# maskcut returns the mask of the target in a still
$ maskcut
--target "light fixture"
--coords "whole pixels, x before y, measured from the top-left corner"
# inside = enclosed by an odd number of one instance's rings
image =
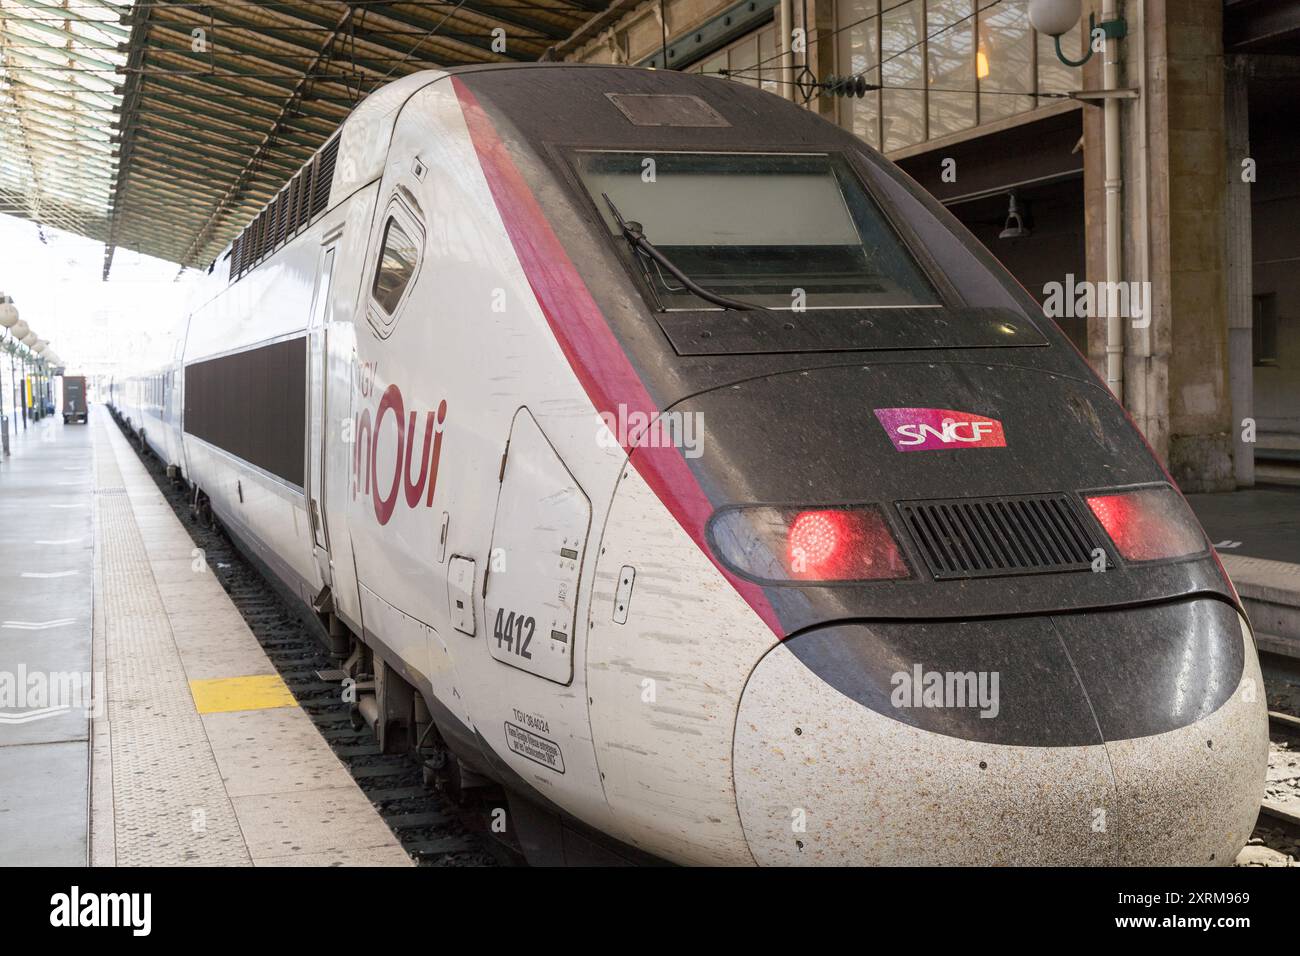
[[[723,508],[710,519],[708,533],[710,545],[723,563],[741,575],[757,581],[772,583],[893,580],[911,577],[911,571],[881,509],[875,505],[815,506],[810,507],[753,505]]]
[[[986,79],[989,75],[990,71],[988,57],[981,43],[976,55],[976,67],[978,79]]]
[[[1025,216],[1016,193],[1010,193],[1009,198],[1009,210],[1004,228],[999,234],[999,239],[1009,239],[1026,238],[1032,234],[1032,229],[1025,222]]]
[[[1093,34],[1099,28],[1107,39],[1121,39],[1127,35],[1127,23],[1121,16],[1098,24],[1094,12],[1089,14],[1084,56],[1076,61],[1066,57],[1061,47],[1061,37],[1078,23],[1081,15],[1081,0],[1030,0],[1028,13],[1031,24],[1036,31],[1054,38],[1056,55],[1061,62],[1070,67],[1080,67],[1089,61],[1093,53]]]
[[[8,329],[13,327],[19,320],[19,313],[11,297],[0,292],[0,327]]]
[[[1068,32],[1080,20],[1082,4],[1080,0],[1031,0],[1028,13],[1031,24],[1038,32],[1054,37],[1058,37]]]
[[[1086,503],[1126,561],[1135,562],[1175,559],[1206,551],[1208,543],[1190,508],[1180,494],[1169,486],[1155,486],[1129,491],[1105,493],[1085,496]]]

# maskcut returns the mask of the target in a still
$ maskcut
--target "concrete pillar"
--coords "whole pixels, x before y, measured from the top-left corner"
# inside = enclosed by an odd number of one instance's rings
[[[1123,399],[1143,433],[1185,491],[1219,491],[1234,488],[1231,429],[1232,413],[1228,383],[1226,214],[1227,208],[1224,74],[1222,44],[1222,0],[1129,0],[1121,10],[1129,24],[1129,36],[1121,42],[1121,86],[1142,87],[1142,99],[1125,103],[1123,117],[1125,254],[1123,280],[1151,282],[1150,323],[1147,327],[1126,322]],[[1104,230],[1103,133],[1100,109],[1090,107],[1085,118],[1085,200],[1089,280],[1105,280]],[[1101,369],[1105,352],[1105,319],[1089,321],[1089,357]],[[1085,88],[1094,89],[1101,83],[1098,56],[1085,69]]]
[[[811,22],[810,39],[812,44],[810,62],[811,68],[818,79],[822,80],[836,72],[837,67],[835,54],[836,44],[834,33],[836,19],[835,0],[808,0],[808,14]],[[808,106],[833,123],[836,117],[836,102],[834,97],[816,95]],[[795,0],[796,6],[801,1]]]
[[[1255,484],[1254,455],[1255,443],[1242,440],[1245,419],[1254,418],[1253,385],[1253,261],[1251,203],[1251,185],[1243,179],[1243,161],[1250,157],[1248,75],[1244,58],[1237,56],[1227,59],[1225,78],[1226,172],[1226,201],[1225,234],[1227,262],[1228,351],[1232,419],[1231,426],[1234,449],[1234,477],[1238,487],[1251,487]]]

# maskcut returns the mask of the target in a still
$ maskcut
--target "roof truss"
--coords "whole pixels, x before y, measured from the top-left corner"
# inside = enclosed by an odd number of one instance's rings
[[[536,60],[608,5],[609,0],[428,0],[424,2],[313,0],[0,0],[0,211],[59,226],[105,242],[105,278],[118,245],[190,266],[205,267],[324,142],[360,99],[385,82],[423,69],[491,62]]]

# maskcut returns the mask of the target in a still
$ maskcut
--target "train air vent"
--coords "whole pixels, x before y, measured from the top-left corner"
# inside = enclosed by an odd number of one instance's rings
[[[314,178],[314,188],[311,201],[311,213],[312,217],[329,207],[330,190],[339,147],[339,135],[335,135],[322,149],[318,155]]]
[[[898,511],[934,577],[939,580],[1081,570],[1091,569],[1096,548],[1110,555],[1070,497],[1061,493],[1012,497],[955,499],[897,502]]]
[[[339,147],[339,134],[335,134],[319,151],[261,211],[232,243],[230,277],[237,279],[269,254],[292,238],[317,215],[328,208],[333,175]]]

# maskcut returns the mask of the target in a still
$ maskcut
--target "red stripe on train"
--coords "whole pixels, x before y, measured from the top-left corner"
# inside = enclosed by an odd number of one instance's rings
[[[615,412],[621,403],[629,414],[638,410],[652,417],[660,413],[550,225],[478,100],[459,78],[451,78],[464,113],[466,123],[490,189],[517,256],[553,334],[578,379],[597,411]],[[785,635],[776,614],[760,587],[735,576],[716,560],[705,542],[704,527],[714,508],[677,448],[642,446],[630,460],[646,482],[704,554],[779,638]]]

